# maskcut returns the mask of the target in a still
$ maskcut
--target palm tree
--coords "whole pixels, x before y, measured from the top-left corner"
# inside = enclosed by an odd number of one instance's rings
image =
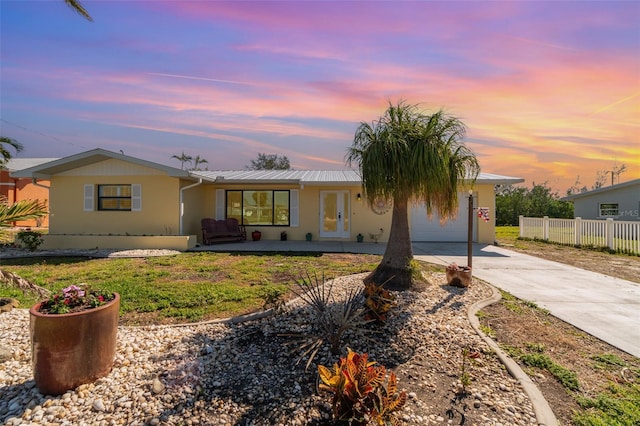
[[[197,155],[193,160],[194,165],[193,170],[200,170],[199,167],[202,164],[208,164],[208,160],[205,159]]]
[[[13,147],[16,152],[20,152],[24,149],[23,145],[19,142],[13,139],[6,137],[0,137],[0,167],[4,165],[13,157],[10,151],[8,151],[5,145],[9,145],[9,146]]]
[[[380,202],[393,203],[392,220],[388,243],[382,260],[375,270],[365,278],[365,282],[383,283],[388,289],[405,290],[413,287],[411,263],[413,256],[408,218],[408,207],[410,203],[424,203],[429,217],[436,211],[443,220],[454,217],[458,207],[458,192],[467,179],[474,181],[480,170],[475,154],[461,142],[466,128],[460,120],[440,110],[431,115],[423,114],[416,105],[409,105],[401,102],[394,106],[390,104],[384,115],[371,124],[362,122],[356,130],[354,141],[347,154],[347,164],[357,163],[362,178],[364,195],[369,205],[373,206]]]
[[[0,197],[0,228],[5,227],[9,227],[14,222],[23,220],[34,219],[44,216],[48,213],[45,203],[38,200],[24,199],[12,204],[9,203],[7,197]]]
[[[80,3],[79,1],[75,0],[65,0],[65,3],[71,8],[82,16],[89,21],[93,21],[92,17],[89,14]]]
[[[180,156],[174,155],[170,158],[174,158],[181,162],[181,169],[184,169],[184,164],[186,163],[190,163],[193,161],[193,157],[186,155],[183,151],[182,154]]]

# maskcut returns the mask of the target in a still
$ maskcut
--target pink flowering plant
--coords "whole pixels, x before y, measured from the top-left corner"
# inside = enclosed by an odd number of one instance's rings
[[[471,268],[467,266],[460,266],[455,263],[450,263],[446,268],[446,270],[451,272],[464,271],[469,271]]]
[[[42,303],[40,307],[39,312],[47,314],[62,314],[73,313],[96,308],[114,299],[114,294],[106,291],[96,290],[91,289],[85,284],[73,285],[65,288],[59,293],[54,295]]]

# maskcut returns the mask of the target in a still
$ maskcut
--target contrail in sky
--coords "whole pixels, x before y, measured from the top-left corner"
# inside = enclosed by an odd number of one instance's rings
[[[243,85],[258,86],[254,83],[237,81],[218,79],[191,76],[160,73],[148,72],[145,74],[152,75],[166,77],[195,80],[214,82],[221,83],[234,84]]]
[[[640,95],[640,92],[619,100],[611,104],[605,106],[597,110],[591,114],[589,115],[594,115],[609,109],[615,106],[625,102],[634,98]]]

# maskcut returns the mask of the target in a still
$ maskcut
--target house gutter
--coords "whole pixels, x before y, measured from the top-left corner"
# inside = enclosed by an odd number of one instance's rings
[[[46,189],[49,190],[50,190],[50,186],[48,186],[41,184],[37,182],[37,178],[32,178],[32,184],[35,186],[41,187]]]
[[[187,186],[180,189],[180,210],[179,231],[179,235],[183,235],[183,226],[184,208],[184,204],[183,200],[184,196],[184,191],[193,188],[202,184],[204,179],[200,178],[199,177],[198,182]]]

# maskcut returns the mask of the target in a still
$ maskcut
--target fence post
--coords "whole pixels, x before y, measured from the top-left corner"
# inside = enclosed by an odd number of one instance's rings
[[[519,237],[522,238],[524,237],[524,217],[523,215],[519,215]]]
[[[576,217],[574,221],[574,231],[575,235],[574,242],[575,240],[575,245],[581,245],[581,237],[582,221],[581,217]]]
[[[605,232],[606,240],[607,248],[608,246],[611,250],[615,250],[614,243],[614,222],[612,218],[607,218],[606,221]]]
[[[543,219],[543,239],[545,240],[549,240],[549,218],[548,216],[544,216]]]

